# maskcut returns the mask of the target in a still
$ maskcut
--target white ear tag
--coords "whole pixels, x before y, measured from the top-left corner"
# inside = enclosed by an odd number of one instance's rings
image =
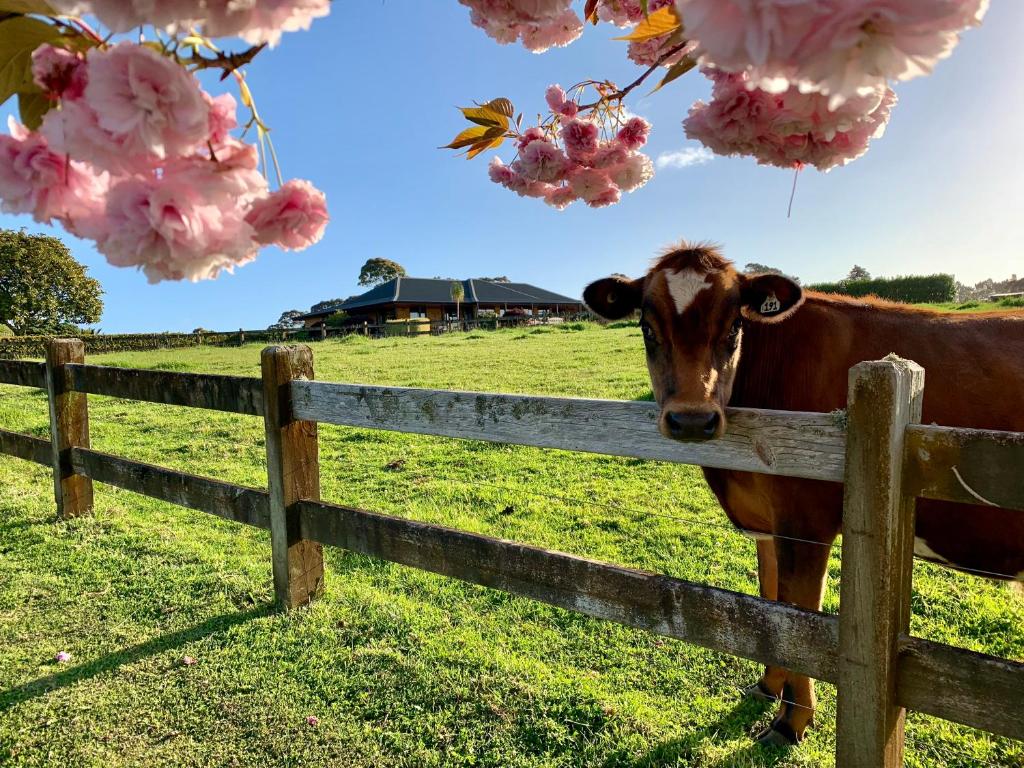
[[[771,292],[761,305],[760,309],[760,313],[766,315],[776,313],[781,310],[781,303],[776,296],[774,292]]]

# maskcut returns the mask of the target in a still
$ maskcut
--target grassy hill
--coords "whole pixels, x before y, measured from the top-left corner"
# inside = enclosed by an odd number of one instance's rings
[[[327,550],[327,594],[312,607],[287,616],[273,613],[268,535],[98,484],[95,518],[54,523],[51,477],[47,469],[0,456],[0,766],[603,766],[829,766],[834,742],[834,689],[822,684],[818,724],[802,747],[791,751],[757,749],[749,738],[772,717],[767,703],[740,700],[739,689],[760,674],[753,664],[521,599],[337,550]],[[754,544],[731,528],[695,468],[643,461],[321,426],[323,498],[755,593]],[[548,328],[372,342],[358,338],[314,344],[317,378],[339,381],[629,399],[650,397],[639,330],[575,324],[563,330]],[[90,396],[93,446],[132,458],[251,485],[266,484],[260,419]],[[921,636],[1024,659],[1024,602],[1003,586],[919,563],[915,572],[913,631]],[[910,766],[1021,766],[1024,745],[913,714],[908,737]],[[93,357],[91,363],[258,376],[259,345],[233,349],[202,348]],[[41,393],[0,386],[0,427],[47,435],[46,399]],[[838,549],[832,563],[826,610],[838,610]],[[53,663],[58,650],[72,654],[69,663]]]

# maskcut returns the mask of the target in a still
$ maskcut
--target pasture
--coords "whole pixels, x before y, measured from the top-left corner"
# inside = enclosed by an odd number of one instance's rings
[[[326,596],[312,607],[288,616],[272,612],[267,535],[97,484],[96,518],[54,523],[50,472],[12,458],[0,458],[0,763],[14,765],[171,765],[816,766],[832,764],[834,696],[824,684],[816,727],[803,747],[789,751],[752,747],[749,736],[766,724],[773,706],[739,698],[739,687],[757,678],[755,665],[488,590],[330,549]],[[321,469],[323,498],[755,593],[753,544],[729,526],[695,467],[322,426]],[[629,399],[650,396],[638,329],[573,326],[372,342],[357,338],[315,344],[317,378],[335,381]],[[93,447],[119,455],[250,485],[265,485],[262,423],[259,419],[90,396]],[[914,634],[1013,658],[1024,658],[1024,603],[1005,587],[918,563],[915,569]],[[1024,745],[911,714],[908,766],[1020,766]],[[258,376],[260,344],[234,349],[210,348],[94,356],[89,363]],[[45,394],[1,387],[0,426],[47,436]],[[824,609],[837,610],[837,556]],[[72,654],[69,663],[52,663],[58,650]]]

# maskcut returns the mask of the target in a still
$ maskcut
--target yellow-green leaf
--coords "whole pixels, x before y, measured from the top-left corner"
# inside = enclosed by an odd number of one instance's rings
[[[503,130],[508,128],[508,118],[504,115],[496,111],[485,105],[480,107],[472,108],[460,108],[460,110],[466,118],[468,120],[479,125],[489,127],[501,127]]]
[[[481,126],[475,126],[466,129],[461,132],[447,145],[441,148],[458,149],[475,144],[483,139],[489,130],[493,130],[493,127]]]
[[[34,14],[49,15],[55,15],[56,11],[50,7],[48,3],[43,0],[0,0],[0,13]]]
[[[504,140],[504,136],[499,136],[492,139],[486,139],[477,143],[470,148],[466,155],[467,159],[472,159],[484,151],[490,148],[495,148],[501,145]]]
[[[57,28],[40,20],[23,16],[19,16],[0,21],[0,103],[5,102],[16,93],[31,88],[31,54],[36,48],[45,43],[58,41],[60,35]]]
[[[498,113],[507,118],[511,118],[515,110],[512,102],[508,99],[503,97],[499,97],[486,103],[482,107]]]
[[[653,93],[659,90],[664,86],[685,74],[696,66],[697,60],[687,56],[669,67],[668,71],[657,85],[650,93]]]
[[[244,79],[239,79],[238,82],[241,100],[243,105],[249,108],[252,108],[253,104],[252,94]]]
[[[642,42],[669,34],[682,28],[682,22],[677,13],[674,5],[669,5],[656,10],[641,21],[629,35],[613,39],[634,42]]]
[[[18,103],[21,122],[31,130],[38,130],[46,113],[56,104],[40,90],[18,93]]]

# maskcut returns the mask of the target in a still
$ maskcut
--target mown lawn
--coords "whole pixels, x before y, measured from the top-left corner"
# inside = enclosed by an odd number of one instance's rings
[[[835,690],[822,684],[818,724],[802,747],[790,751],[755,748],[749,738],[772,717],[766,703],[740,700],[739,689],[760,674],[750,663],[485,589],[330,549],[326,595],[312,607],[287,616],[273,612],[268,537],[264,533],[97,484],[96,517],[56,523],[48,470],[0,456],[0,766],[69,766],[827,766],[833,763]],[[340,428],[321,427],[323,495],[328,500],[486,533],[755,594],[754,545],[729,527],[695,467]],[[315,343],[317,377],[325,380],[629,399],[650,397],[637,329],[577,326],[578,330],[505,331],[434,338]],[[251,485],[265,485],[262,425],[256,418],[90,397],[93,446],[129,457]],[[913,631],[924,636],[1018,659],[1024,658],[1024,602],[1004,586],[919,564],[915,576]],[[1018,766],[1024,765],[1024,745],[913,714],[908,737],[910,766]],[[258,376],[259,346],[106,355],[93,363]],[[47,435],[46,400],[41,393],[0,386],[0,427]],[[837,611],[838,557],[833,562],[825,610]],[[53,662],[58,650],[72,654],[67,664]]]

